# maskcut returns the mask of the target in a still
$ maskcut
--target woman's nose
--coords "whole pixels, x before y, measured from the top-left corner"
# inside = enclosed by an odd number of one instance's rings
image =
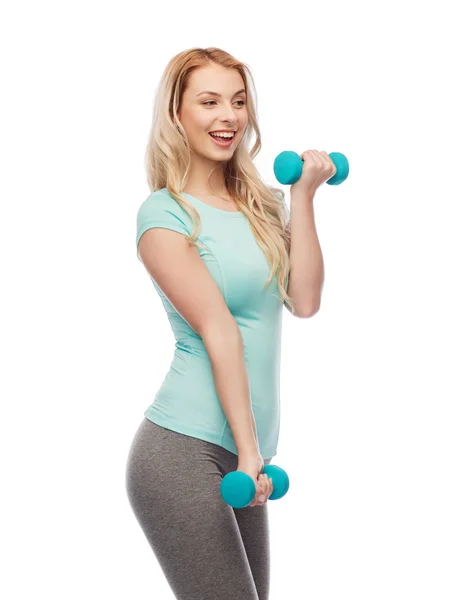
[[[237,120],[233,114],[232,116],[225,118],[227,117],[223,117],[222,120],[223,123],[227,123],[229,127],[230,126],[234,126],[236,124]]]
[[[232,108],[228,109],[227,111],[223,109],[222,120],[227,122],[230,124],[234,124],[237,120],[237,118],[234,113]]]

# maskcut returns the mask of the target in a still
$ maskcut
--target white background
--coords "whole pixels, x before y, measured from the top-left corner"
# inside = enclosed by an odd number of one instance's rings
[[[343,152],[350,159],[350,178],[340,186],[322,185],[315,198],[316,225],[325,261],[326,278],[320,312],[311,319],[296,319],[284,308],[281,393],[282,417],[278,455],[272,461],[289,472],[291,487],[284,499],[269,503],[271,540],[271,600],[305,599],[314,600],[458,600],[461,596],[460,361],[460,166],[459,21],[455,16],[455,2],[272,2],[214,3],[92,2],[17,2],[0,11],[0,47],[2,59],[1,138],[2,374],[1,378],[2,522],[2,596],[9,599],[172,599],[173,595],[130,508],[124,487],[125,465],[132,438],[167,371],[173,355],[174,341],[163,307],[135,250],[135,216],[148,191],[143,163],[155,89],[169,59],[186,48],[219,46],[250,66],[255,79],[263,147],[255,163],[265,182],[277,185],[271,166],[281,150]]]

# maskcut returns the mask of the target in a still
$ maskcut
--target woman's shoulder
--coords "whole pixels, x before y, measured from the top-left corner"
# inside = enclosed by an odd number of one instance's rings
[[[170,194],[166,188],[163,188],[152,192],[145,198],[138,211],[169,211],[179,216],[184,215],[184,210],[174,197]]]
[[[166,188],[164,188],[157,190],[153,191],[145,198],[144,202],[151,202],[149,203],[157,202],[163,205],[172,205],[177,203],[173,197]]]

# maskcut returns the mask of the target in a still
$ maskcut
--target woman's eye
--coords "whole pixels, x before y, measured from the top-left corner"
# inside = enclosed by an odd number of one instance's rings
[[[208,101],[203,103],[204,105],[208,105],[212,103],[215,103],[215,101]],[[244,105],[246,103],[242,100],[237,100],[239,101],[236,101],[241,103],[240,106]]]

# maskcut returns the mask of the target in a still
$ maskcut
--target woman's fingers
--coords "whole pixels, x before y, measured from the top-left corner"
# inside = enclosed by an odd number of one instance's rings
[[[265,483],[263,474],[260,474],[258,478],[258,486],[256,496],[256,500],[258,505],[260,505],[264,503],[265,497]]]
[[[264,501],[268,502],[267,501],[271,495],[274,489],[273,486],[272,479],[265,475],[265,484],[266,482],[265,492],[266,500]]]
[[[271,481],[268,476],[267,481],[267,498],[269,501],[269,496],[271,495],[274,490],[273,486],[272,485],[272,481]]]
[[[263,483],[262,481],[262,477],[260,474],[257,479],[257,482],[255,495],[253,500],[249,506],[252,507],[260,505],[259,497],[264,493]]]
[[[270,483],[268,478],[266,474],[261,474],[259,477],[258,482],[260,482],[260,487],[257,494],[257,505],[261,506],[265,504],[270,494]]]
[[[274,490],[272,480],[266,476],[268,475],[262,473],[258,476],[255,497],[249,506],[249,507],[260,506],[266,504],[268,499],[271,495]]]
[[[266,476],[267,485],[266,500],[267,501],[271,495],[273,491],[273,485],[271,479]]]
[[[270,490],[270,483],[268,478],[267,475],[264,475],[265,490],[264,491],[265,497],[264,502],[267,502]]]

